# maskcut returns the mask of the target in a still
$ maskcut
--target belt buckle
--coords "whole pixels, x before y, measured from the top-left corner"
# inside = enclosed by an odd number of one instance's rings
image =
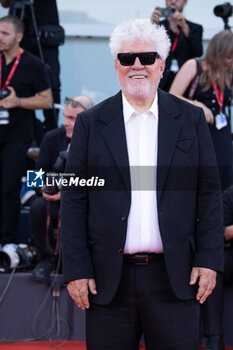
[[[147,255],[135,255],[135,264],[138,265],[148,265],[149,261],[149,256]]]

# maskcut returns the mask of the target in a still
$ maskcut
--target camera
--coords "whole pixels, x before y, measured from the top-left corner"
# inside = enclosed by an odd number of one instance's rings
[[[9,114],[8,110],[1,106],[0,107],[0,125],[4,125],[9,124]],[[6,90],[0,90],[0,100],[1,100],[5,98],[10,95],[10,90],[8,89],[4,89]]]
[[[173,16],[173,15],[176,11],[176,9],[172,8],[158,8],[159,12],[160,10],[161,16],[162,17],[169,18]]]
[[[9,96],[10,94],[10,90],[8,89],[4,89],[6,90],[0,90],[0,100],[1,100]]]
[[[0,251],[0,273],[9,273],[11,269],[16,268],[30,268],[34,266],[36,262],[37,255],[36,250],[37,249],[33,247],[22,243],[17,245],[13,243],[11,244],[7,244],[2,247]]]
[[[65,150],[60,152],[55,162],[53,169],[56,172],[60,172],[58,173],[64,172],[65,168],[66,161],[68,156],[68,151]],[[51,184],[46,186],[45,185],[44,192],[49,195],[54,195],[58,193],[59,191],[57,184],[52,181],[54,175],[47,174],[47,184]],[[60,176],[55,177],[58,178],[60,178]]]
[[[65,151],[61,151],[58,156],[55,162],[54,167],[54,171],[59,172],[64,172],[67,159],[68,155],[68,151],[64,150]]]
[[[220,5],[215,6],[214,10],[214,14],[219,17],[222,17],[223,19],[232,16],[233,12],[233,6],[228,2],[225,3]]]

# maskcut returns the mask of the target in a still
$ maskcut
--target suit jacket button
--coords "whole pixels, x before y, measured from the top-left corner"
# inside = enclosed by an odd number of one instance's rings
[[[123,251],[123,249],[121,248],[119,248],[117,249],[119,253],[122,253]]]
[[[127,218],[124,216],[121,217],[121,222],[125,222]]]

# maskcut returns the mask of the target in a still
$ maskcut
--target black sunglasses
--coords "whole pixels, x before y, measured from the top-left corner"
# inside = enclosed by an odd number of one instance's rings
[[[79,101],[71,99],[72,98],[65,97],[65,101],[64,99],[65,104],[71,104],[72,107],[75,108],[79,106],[85,110],[87,109],[84,105],[79,102]]]
[[[161,58],[161,56],[156,52],[141,52],[137,53],[119,53],[117,56],[122,66],[131,66],[135,63],[136,57],[138,57],[142,65],[150,65],[154,64],[156,58],[162,59]]]

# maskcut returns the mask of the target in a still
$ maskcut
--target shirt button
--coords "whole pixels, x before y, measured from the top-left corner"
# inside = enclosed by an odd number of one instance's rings
[[[125,220],[128,219],[124,216],[121,217],[121,222],[127,221]]]

